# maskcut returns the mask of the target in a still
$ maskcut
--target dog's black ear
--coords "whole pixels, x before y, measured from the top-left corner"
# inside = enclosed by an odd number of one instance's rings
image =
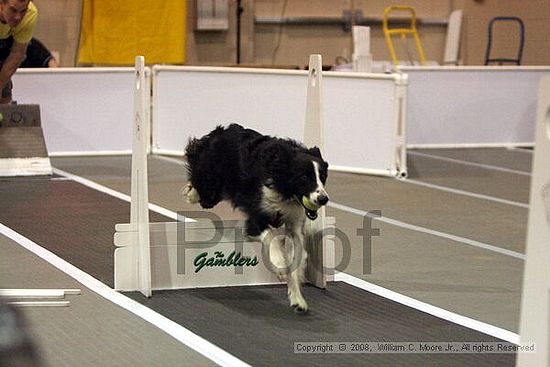
[[[312,155],[321,159],[322,159],[321,153],[320,149],[316,146],[313,147],[309,149],[308,148],[308,153]]]

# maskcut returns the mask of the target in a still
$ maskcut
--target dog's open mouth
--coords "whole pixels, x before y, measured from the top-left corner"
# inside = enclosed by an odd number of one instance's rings
[[[306,200],[303,196],[301,200],[297,198],[296,199],[302,206],[304,208],[307,218],[311,220],[315,220],[318,216],[318,215],[317,211],[319,207],[316,205],[312,203],[307,199]],[[314,207],[318,207],[315,210]]]
[[[305,213],[307,217],[311,220],[315,220],[318,216],[317,211],[312,211],[308,209],[305,209]]]

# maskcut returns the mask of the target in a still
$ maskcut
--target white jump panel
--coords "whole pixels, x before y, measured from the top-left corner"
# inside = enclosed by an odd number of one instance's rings
[[[13,77],[14,87],[13,94],[18,103],[40,104],[42,121],[46,143],[50,155],[75,154],[130,153],[132,146],[132,122],[134,118],[133,100],[134,96],[134,68],[57,68],[55,69],[20,69]]]
[[[541,77],[550,74],[550,68],[534,67],[434,67],[427,68],[411,67],[401,67],[400,70],[408,75],[409,79],[407,116],[407,143],[409,147],[484,146],[500,146],[529,145],[534,143],[534,129],[538,84]]]
[[[280,283],[274,272],[269,269],[269,259],[262,251],[262,243],[245,240],[243,223],[218,223],[220,237],[216,237],[216,228],[212,222],[203,221],[191,223],[187,222],[150,223],[151,245],[150,249],[151,267],[151,286],[153,290],[243,285]],[[130,225],[118,225],[114,243],[117,247],[115,254],[115,289],[120,290],[135,290],[135,282],[127,276],[135,267],[133,260],[137,250],[137,230]]]
[[[266,134],[302,140],[304,135],[304,108],[306,101],[307,71],[278,71],[258,69],[154,66],[153,71],[153,152],[181,155],[189,137],[205,135],[217,125],[237,122]],[[394,175],[406,170],[400,154],[404,136],[398,137],[398,131],[404,132],[403,125],[406,90],[406,76],[351,73],[325,72],[323,76],[323,94],[322,99],[326,140],[324,153],[332,169]]]

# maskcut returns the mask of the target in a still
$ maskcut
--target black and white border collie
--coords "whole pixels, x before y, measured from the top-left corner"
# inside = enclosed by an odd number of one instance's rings
[[[304,225],[307,218],[314,220],[317,216],[316,210],[327,203],[329,198],[325,188],[328,164],[322,157],[319,149],[315,147],[309,149],[297,141],[266,136],[236,124],[231,124],[226,128],[219,126],[207,135],[199,139],[195,138],[190,140],[185,150],[189,181],[183,192],[189,203],[199,203],[204,208],[211,208],[223,200],[228,200],[246,216],[246,231],[249,236],[261,239],[262,243],[269,246],[270,258],[280,280],[287,282],[290,305],[299,313],[307,312],[308,306],[301,292],[301,283],[304,279],[307,254],[304,248]],[[274,236],[274,230],[279,227],[284,228],[285,236]]]

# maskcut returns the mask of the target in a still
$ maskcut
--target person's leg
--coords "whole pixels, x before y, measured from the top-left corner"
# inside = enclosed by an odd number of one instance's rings
[[[0,104],[8,104],[12,102],[12,89],[13,85],[11,79],[10,79],[6,85],[2,90],[0,96]]]

